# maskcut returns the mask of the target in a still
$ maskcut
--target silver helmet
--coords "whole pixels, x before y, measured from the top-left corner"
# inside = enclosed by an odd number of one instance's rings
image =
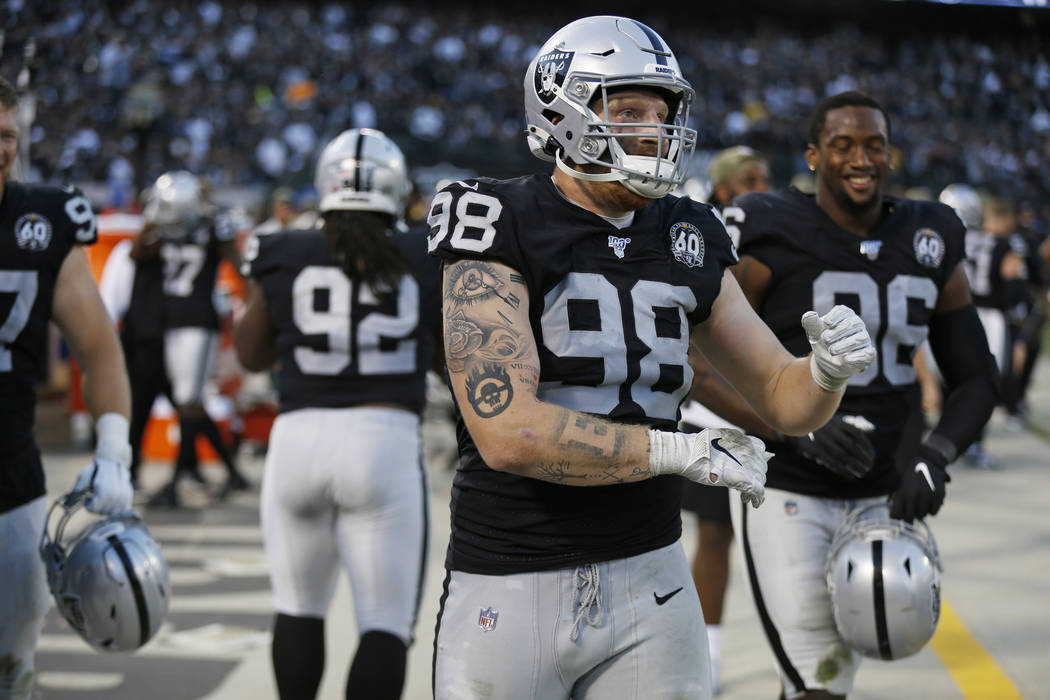
[[[167,613],[171,594],[168,568],[158,545],[137,513],[131,510],[98,519],[67,539],[65,530],[71,518],[83,505],[89,491],[71,493],[56,500],[49,511],[39,549],[47,571],[48,584],[59,611],[84,640],[97,650],[109,652],[132,651],[144,645],[157,632]],[[62,509],[52,536],[50,526],[55,508]]]
[[[636,20],[612,16],[595,16],[576,20],[553,34],[529,64],[524,81],[527,143],[535,156],[554,163],[567,174],[583,180],[618,181],[634,193],[649,198],[661,198],[683,183],[696,141],[696,131],[687,126],[694,91],[683,76],[673,52],[656,32]],[[628,87],[656,89],[667,96],[669,109],[667,123],[612,123],[606,107],[600,116],[590,106],[599,97],[606,106],[609,92]],[[657,156],[630,155],[625,152],[616,138],[655,134],[659,137]],[[606,173],[582,173],[571,165],[594,164],[611,170]]]
[[[185,226],[192,224],[204,214],[204,198],[200,180],[196,175],[184,170],[163,173],[146,192],[143,215],[146,222],[165,227],[178,225]]]
[[[967,229],[980,229],[983,225],[983,204],[979,194],[972,186],[962,183],[953,183],[946,186],[939,195],[939,201],[954,208],[957,214],[963,222]]]
[[[848,645],[865,656],[887,660],[902,658],[916,653],[930,640],[937,626],[940,610],[939,554],[932,533],[922,520],[916,520],[914,525],[889,517],[888,504],[878,503],[857,510],[850,514],[834,535],[826,568],[826,579],[831,598],[833,614],[839,634]]]
[[[325,146],[319,158],[315,174],[315,186],[318,193],[320,211],[345,210],[370,211],[388,214],[399,220],[402,216],[406,199],[411,189],[405,158],[398,146],[381,131],[365,128],[355,128],[343,132]]]

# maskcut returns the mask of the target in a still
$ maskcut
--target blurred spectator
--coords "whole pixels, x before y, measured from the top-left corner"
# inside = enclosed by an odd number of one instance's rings
[[[288,187],[278,187],[272,194],[270,198],[270,217],[251,230],[253,234],[262,235],[273,233],[291,228],[291,224],[297,212],[294,203],[294,192]]]

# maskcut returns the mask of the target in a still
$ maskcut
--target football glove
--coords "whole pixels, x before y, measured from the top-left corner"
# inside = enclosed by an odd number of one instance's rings
[[[861,478],[870,471],[874,463],[875,451],[865,432],[848,419],[852,416],[836,414],[823,426],[805,436],[781,436],[782,441],[790,445],[797,453],[836,474],[845,478]]]
[[[131,451],[127,436],[128,421],[125,417],[116,413],[107,413],[100,417],[96,423],[97,445],[93,463],[81,472],[74,486],[73,495],[90,489],[94,494],[85,504],[89,511],[109,515],[131,509],[133,492],[128,466],[131,460]]]
[[[921,519],[928,515],[935,515],[943,503],[946,492],[945,484],[951,480],[946,471],[946,461],[940,453],[924,445],[920,445],[910,463],[910,467],[903,472],[897,490],[890,496],[890,516],[910,523],[915,519]]]
[[[707,485],[724,486],[740,492],[742,501],[757,508],[763,502],[767,463],[772,454],[765,452],[763,441],[735,429],[708,429],[690,434],[650,430],[650,471],[654,476],[662,474],[679,474],[695,482]]]
[[[842,390],[851,376],[863,371],[875,360],[876,354],[869,334],[862,320],[851,308],[837,304],[825,316],[820,316],[814,311],[808,311],[802,317],[802,324],[811,347],[810,366],[814,381],[825,390],[835,392]]]

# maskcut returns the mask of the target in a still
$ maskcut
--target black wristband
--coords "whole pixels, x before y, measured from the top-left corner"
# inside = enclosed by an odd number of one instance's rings
[[[939,434],[932,433],[917,447],[916,455],[929,464],[945,470],[948,464],[954,460],[957,453],[955,446],[950,440]]]

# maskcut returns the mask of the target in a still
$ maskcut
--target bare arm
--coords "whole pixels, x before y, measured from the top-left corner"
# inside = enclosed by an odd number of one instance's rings
[[[758,261],[748,260],[745,255],[742,279],[752,282],[747,297],[732,273],[727,270],[723,275],[722,286],[709,318],[694,330],[692,340],[715,370],[723,376],[751,407],[760,419],[777,431],[792,435],[804,435],[822,426],[835,413],[844,392],[828,392],[818,386],[812,376],[809,357],[797,358],[790,354],[752,308],[764,291],[755,286],[762,276]],[[713,394],[701,400],[718,414],[725,415],[720,403],[733,399]]]
[[[462,260],[446,264],[443,275],[443,307],[445,358],[454,395],[467,427],[485,462],[493,469],[551,482],[577,486],[595,486],[643,480],[650,477],[648,430],[643,426],[617,424],[605,419],[540,401],[537,396],[540,365],[536,341],[529,322],[528,294],[523,280],[512,268],[496,263]]]
[[[274,330],[269,314],[267,304],[260,285],[255,280],[247,280],[248,298],[244,313],[234,326],[233,333],[234,346],[238,360],[245,369],[256,372],[265,370],[271,366],[276,358],[274,339]]]
[[[84,371],[83,390],[88,410],[95,419],[107,413],[118,413],[127,418],[130,414],[130,391],[122,349],[99,294],[82,249],[76,246],[67,254],[57,277],[52,308],[52,317]]]
[[[139,234],[134,237],[129,255],[133,261],[137,263],[147,261],[156,257],[159,253],[161,242],[159,232],[155,224],[151,223],[147,223]]]

